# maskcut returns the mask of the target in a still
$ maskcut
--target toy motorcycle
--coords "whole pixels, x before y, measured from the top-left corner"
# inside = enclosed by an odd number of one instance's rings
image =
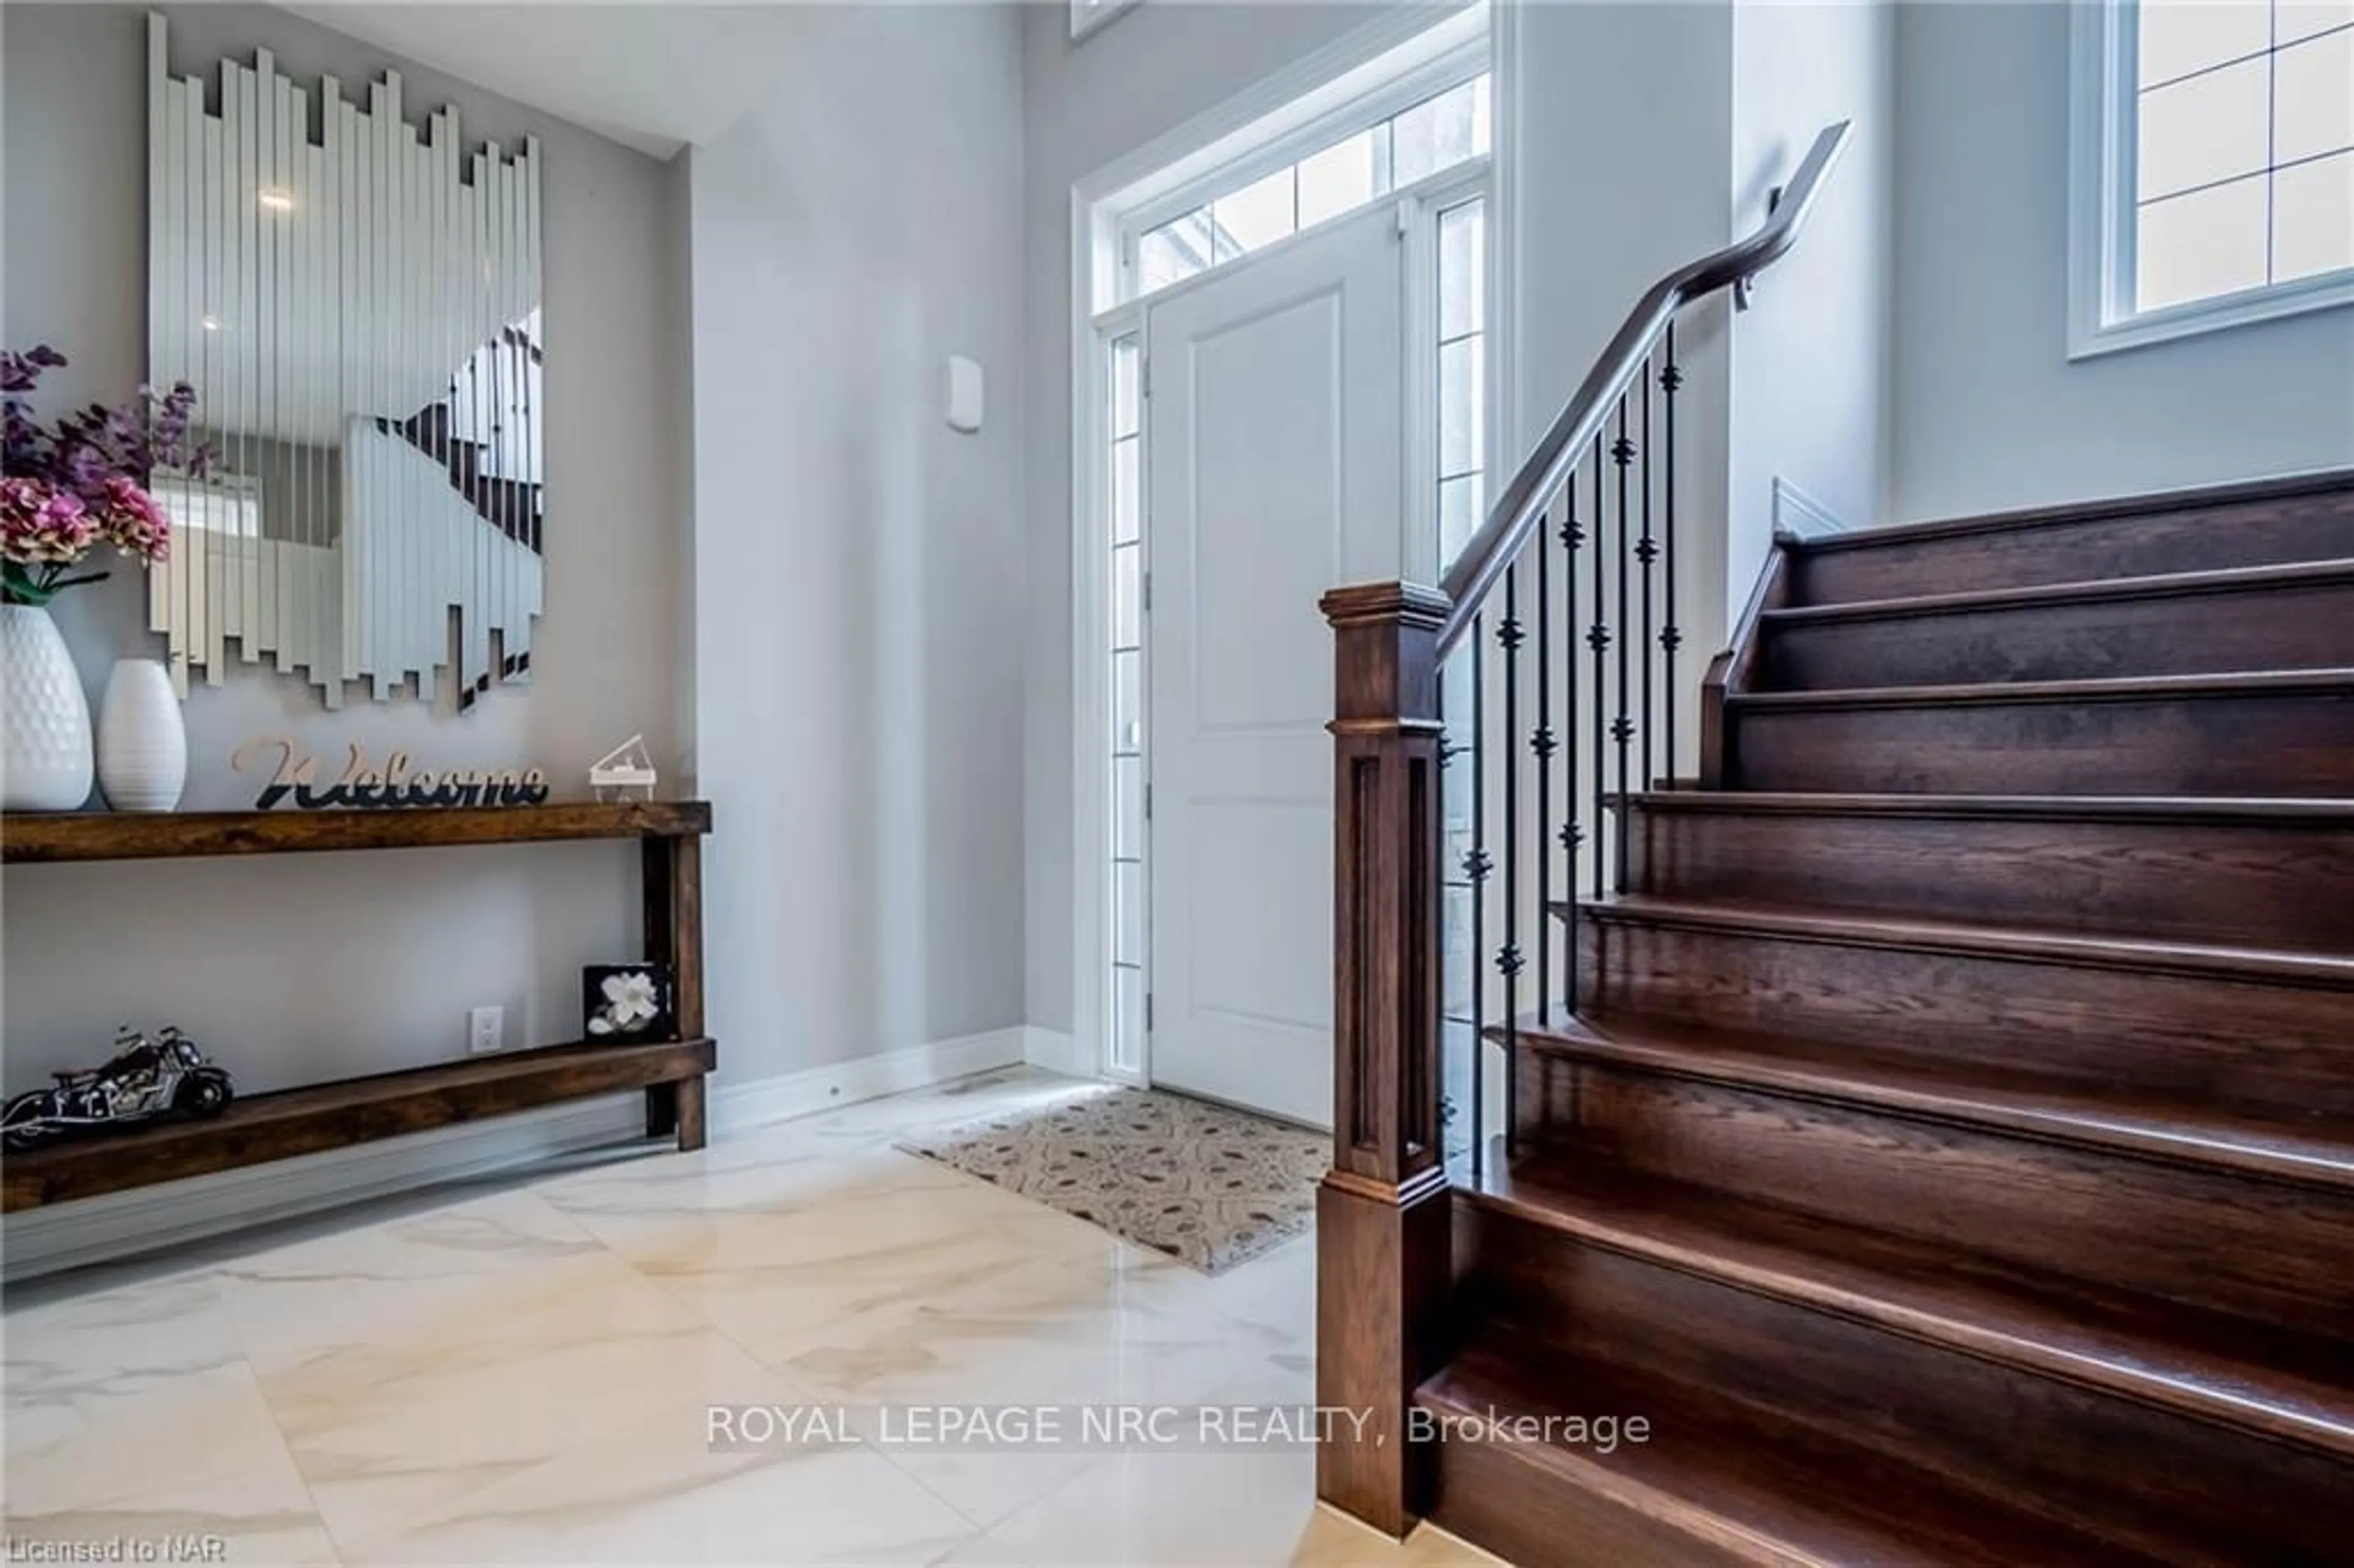
[[[221,1114],[234,1098],[233,1080],[226,1070],[209,1062],[200,1048],[175,1028],[166,1028],[155,1038],[128,1030],[116,1040],[116,1054],[96,1069],[55,1074],[52,1086],[17,1095],[0,1112],[0,1141],[11,1150],[33,1148],[73,1130],[129,1124],[175,1111],[202,1119]]]

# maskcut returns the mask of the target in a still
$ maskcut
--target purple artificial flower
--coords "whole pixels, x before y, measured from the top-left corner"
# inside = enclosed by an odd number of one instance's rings
[[[214,458],[210,447],[193,440],[196,390],[183,380],[159,397],[152,387],[142,386],[134,401],[114,408],[96,404],[46,424],[34,416],[29,402],[43,372],[68,363],[56,350],[44,344],[24,352],[0,350],[0,470],[7,487],[0,505],[6,534],[0,566],[0,591],[10,603],[42,604],[61,588],[97,579],[102,573],[69,577],[65,572],[101,539],[151,565],[169,558],[170,520],[147,487],[159,468],[201,478]]]
[[[28,478],[10,477],[0,481],[0,556],[21,567],[64,566],[80,559],[100,535],[100,525],[77,496]]]
[[[151,565],[168,559],[171,538],[170,519],[152,495],[127,477],[116,475],[102,482],[107,503],[100,512],[100,526],[105,537],[123,555],[136,557]]]

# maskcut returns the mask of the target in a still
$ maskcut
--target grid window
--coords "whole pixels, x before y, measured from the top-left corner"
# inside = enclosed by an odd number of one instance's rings
[[[1132,295],[1150,294],[1327,220],[1359,209],[1389,192],[1490,153],[1492,134],[1490,78],[1484,73],[1428,97],[1401,111],[1169,219],[1137,236]]]
[[[1110,804],[1112,859],[1106,884],[1112,902],[1114,938],[1111,965],[1111,1065],[1119,1071],[1136,1072],[1143,1065],[1146,940],[1146,782],[1144,756],[1141,626],[1142,535],[1140,344],[1132,332],[1112,340],[1108,393],[1113,617],[1109,648],[1111,704]]]
[[[2354,269],[2354,4],[2334,0],[2144,0],[2136,7],[2133,96],[2133,302],[2139,313],[2168,309]]]
[[[1426,436],[1436,454],[1437,556],[1443,572],[1480,524],[1485,512],[1485,360],[1486,199],[1475,196],[1437,211],[1433,251],[1436,345],[1435,418]],[[1443,946],[1441,966],[1443,1150],[1450,1164],[1469,1159],[1480,1118],[1476,1105],[1481,1085],[1474,1065],[1480,1044],[1478,885],[1469,878],[1470,853],[1477,846],[1479,769],[1461,758],[1439,775],[1444,824]],[[1476,659],[1447,661],[1441,674],[1443,710],[1459,735],[1477,721]]]
[[[1450,565],[1481,522],[1485,508],[1485,251],[1486,198],[1475,198],[1440,211],[1437,222],[1436,266],[1437,385],[1436,390],[1438,556],[1442,567]]]

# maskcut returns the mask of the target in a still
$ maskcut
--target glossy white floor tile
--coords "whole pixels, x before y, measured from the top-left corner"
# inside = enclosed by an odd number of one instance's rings
[[[907,1131],[1073,1093],[1070,1081],[1013,1071],[724,1139],[705,1151],[595,1161],[455,1192],[441,1206],[378,1211],[78,1286],[69,1280],[17,1292],[0,1324],[5,1364],[5,1534],[54,1542],[221,1537],[229,1563],[1436,1563],[1492,1561],[1427,1530],[1401,1547],[1313,1506],[1310,1453],[1276,1445],[1201,1452],[923,1451],[875,1442],[880,1407],[913,1404],[1276,1404],[1312,1397],[1313,1242],[1296,1243],[1214,1279],[890,1146]],[[714,1453],[707,1428],[712,1404],[841,1407],[848,1428],[838,1441]]]

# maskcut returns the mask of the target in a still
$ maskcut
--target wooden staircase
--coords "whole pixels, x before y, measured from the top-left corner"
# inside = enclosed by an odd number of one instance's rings
[[[2354,472],[1780,544],[1764,589],[1709,694],[1707,787],[1632,791],[1610,802],[1627,842],[1625,891],[1554,910],[1575,934],[1578,1007],[1488,1029],[1511,1046],[1512,1150],[1447,1196],[1450,1282],[1414,1276],[1415,1224],[1401,1230],[1402,1314],[1428,1307],[1410,1395],[1427,1436],[1404,1484],[1437,1522],[1521,1563],[2354,1564]],[[1334,1350],[1353,1332],[1325,1303]]]

